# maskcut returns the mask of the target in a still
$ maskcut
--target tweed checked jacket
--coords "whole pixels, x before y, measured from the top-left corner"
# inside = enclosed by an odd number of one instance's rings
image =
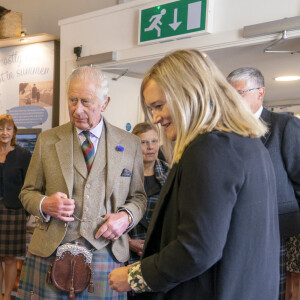
[[[49,222],[45,222],[40,213],[40,202],[44,195],[49,196],[57,192],[66,193],[68,197],[72,199],[74,172],[74,166],[86,179],[84,189],[89,188],[89,197],[98,197],[97,175],[102,168],[106,167],[105,198],[105,203],[109,202],[107,213],[115,213],[118,209],[123,207],[131,211],[136,225],[142,217],[146,208],[146,198],[143,186],[143,166],[140,142],[138,138],[131,134],[111,125],[104,120],[104,130],[106,130],[106,166],[101,160],[101,156],[97,151],[91,171],[88,175],[83,155],[78,162],[73,155],[73,138],[74,128],[72,124],[68,123],[41,133],[38,139],[20,196],[24,208],[36,218],[37,224],[29,248],[30,253],[43,257],[48,257],[53,253],[62,241],[68,229],[68,223],[52,217]],[[118,261],[125,262],[129,256],[128,235],[124,234],[112,244],[112,251]],[[85,224],[85,230],[90,238],[104,222],[103,217],[94,229],[96,223],[90,222]],[[94,247],[100,249],[108,243],[101,237],[93,242]],[[89,214],[90,221],[97,218],[97,207],[90,207]],[[122,176],[124,169],[131,175]]]

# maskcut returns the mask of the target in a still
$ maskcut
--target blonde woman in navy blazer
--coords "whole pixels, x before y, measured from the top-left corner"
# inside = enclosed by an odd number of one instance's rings
[[[278,297],[279,263],[279,238],[275,180],[274,172],[269,154],[259,139],[267,130],[241,102],[237,94],[214,64],[202,53],[195,50],[179,50],[166,56],[150,69],[142,83],[141,90],[142,105],[147,116],[153,122],[161,125],[167,138],[175,143],[172,168],[161,193],[148,230],[141,262],[132,265],[116,269],[109,274],[109,283],[112,289],[122,291],[148,292],[145,299],[251,300],[256,299],[273,300]]]

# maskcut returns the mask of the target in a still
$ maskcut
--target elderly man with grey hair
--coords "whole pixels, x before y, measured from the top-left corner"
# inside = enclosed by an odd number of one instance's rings
[[[78,244],[93,254],[92,263],[94,292],[89,294],[86,288],[80,295],[81,299],[127,299],[126,293],[117,293],[109,288],[107,277],[111,270],[121,265],[129,259],[128,230],[140,221],[146,209],[146,198],[143,186],[143,164],[140,141],[137,137],[111,125],[102,116],[110,100],[108,96],[108,81],[100,71],[91,67],[80,67],[71,74],[68,85],[68,104],[70,123],[40,133],[20,196],[25,209],[36,218],[37,223],[23,267],[18,292],[18,299],[74,299],[74,293],[60,290],[46,279],[46,275],[57,254],[57,247],[66,244]],[[78,274],[76,264],[72,264],[74,279]],[[77,251],[70,250],[75,256]]]
[[[283,219],[283,214],[295,212],[299,211],[300,199],[300,120],[290,115],[271,112],[263,107],[263,101],[265,90],[264,78],[262,74],[258,69],[251,67],[243,67],[233,71],[228,75],[227,79],[240,95],[241,95],[257,118],[262,120],[269,126],[269,131],[262,139],[262,141],[269,152],[275,170],[279,218]],[[283,232],[282,228],[284,224],[281,224],[281,243],[280,286],[280,292],[279,299],[284,300],[285,296],[286,271],[285,258],[285,238],[290,234],[287,232]],[[298,213],[289,215],[289,222],[293,222],[292,216]],[[294,224],[290,224],[292,228]],[[297,219],[295,224],[298,223]]]

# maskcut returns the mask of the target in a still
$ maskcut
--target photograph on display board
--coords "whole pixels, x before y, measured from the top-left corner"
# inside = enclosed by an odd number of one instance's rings
[[[22,147],[28,150],[33,154],[33,151],[36,144],[39,133],[41,132],[41,128],[32,128],[28,129],[18,128],[17,135],[16,133],[17,144]]]
[[[36,106],[48,107],[53,105],[53,81],[42,81],[38,82],[32,82],[20,83],[19,86],[19,106],[38,105]]]

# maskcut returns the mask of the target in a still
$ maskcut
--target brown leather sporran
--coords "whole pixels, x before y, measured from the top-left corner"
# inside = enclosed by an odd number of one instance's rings
[[[75,299],[75,294],[83,291],[89,286],[88,290],[89,294],[94,292],[93,277],[93,272],[91,267],[92,257],[92,252],[80,245],[67,243],[58,247],[56,257],[47,275],[47,282],[52,283],[59,289],[69,293],[69,299],[71,300]]]

